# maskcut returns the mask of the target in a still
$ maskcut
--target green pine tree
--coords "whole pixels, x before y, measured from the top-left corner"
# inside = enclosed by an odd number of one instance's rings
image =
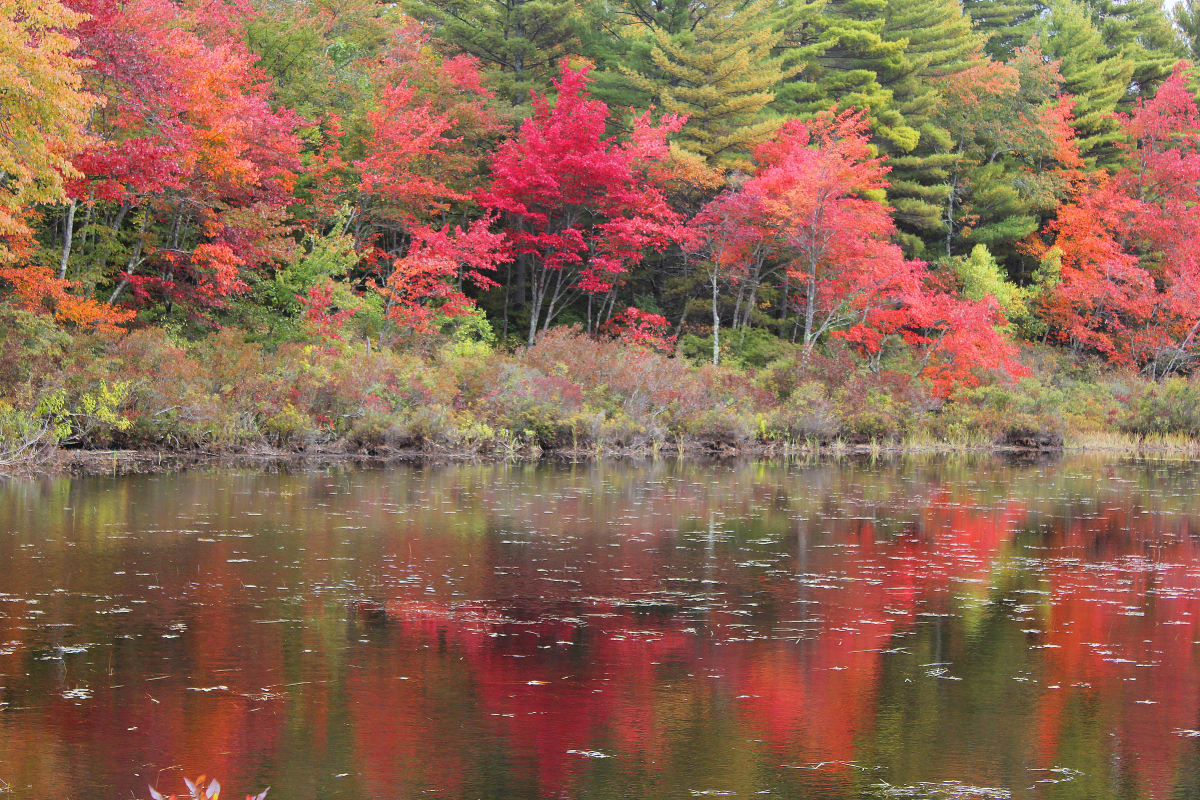
[[[791,74],[781,66],[781,58],[773,53],[782,35],[771,19],[772,0],[718,0],[704,7],[704,13],[677,33],[651,20],[652,42],[648,59],[638,67],[626,69],[634,85],[647,94],[662,111],[688,116],[687,123],[675,141],[679,146],[706,159],[711,166],[734,167],[747,164],[753,146],[767,139],[777,126],[776,118],[767,108],[775,96],[773,88]]]
[[[1042,21],[1037,42],[1045,54],[1061,61],[1060,69],[1063,79],[1063,91],[1075,97],[1074,123],[1081,155],[1088,160],[1108,163],[1116,156],[1115,143],[1121,136],[1119,123],[1113,116],[1127,93],[1133,77],[1133,64],[1121,55],[1113,53],[1106,45],[1090,17],[1086,6],[1076,0],[1051,0],[1048,13]]]
[[[1042,6],[1032,0],[963,0],[964,9],[977,28],[987,38],[986,51],[994,61],[1004,62],[1012,58],[1018,48],[1027,44],[1035,28],[1035,20]]]
[[[1189,58],[1200,61],[1200,0],[1178,0],[1172,11],[1172,17],[1176,26],[1182,34]]]
[[[907,124],[920,134],[915,147],[904,149],[887,142],[883,146],[892,168],[889,201],[894,208],[897,222],[909,251],[915,254],[923,253],[925,241],[940,240],[944,226],[944,210],[949,190],[947,182],[948,168],[956,156],[950,152],[953,137],[937,122],[936,113],[944,82],[978,62],[985,37],[974,29],[958,0],[891,0],[883,33],[885,40],[908,43],[898,67],[883,76],[884,86],[892,91],[894,104]]]
[[[953,139],[954,162],[950,165],[942,252],[948,257],[965,254],[976,244],[985,244],[1012,275],[1020,275],[1021,255],[1017,243],[1041,226],[1054,209],[1065,186],[1065,176],[1058,170],[1063,120],[1058,110],[1061,78],[1054,63],[1048,63],[1039,51],[1022,47],[1007,65],[985,64],[986,69],[973,69],[956,77],[947,88],[936,117]]]
[[[403,9],[412,16],[431,26],[435,36],[454,50],[469,54],[479,59],[486,68],[492,85],[499,95],[518,105],[528,103],[530,90],[545,90],[557,72],[557,63],[563,56],[578,53],[580,49],[578,31],[580,21],[577,4],[571,0],[403,0]]]
[[[970,174],[970,209],[976,221],[967,238],[972,242],[983,244],[993,250],[1004,247],[1025,238],[1039,228],[1040,221],[1027,197],[1022,194],[1019,181],[1014,179],[1014,170],[1006,163],[998,161],[982,165]]]
[[[918,132],[907,124],[893,101],[892,91],[881,85],[880,76],[900,71],[906,45],[905,41],[889,41],[882,36],[888,2],[884,0],[788,0],[784,6],[783,33],[780,48],[784,56],[783,66],[786,70],[801,69],[795,78],[785,81],[776,91],[774,106],[782,115],[806,117],[827,109],[832,105],[865,109],[870,114],[875,135],[890,146],[905,150],[915,147],[919,138]]]
[[[1131,91],[1123,100],[1122,109],[1130,109],[1137,96],[1150,97],[1186,51],[1161,0],[1085,0],[1105,44],[1113,52],[1119,54],[1130,62],[1133,68]]]

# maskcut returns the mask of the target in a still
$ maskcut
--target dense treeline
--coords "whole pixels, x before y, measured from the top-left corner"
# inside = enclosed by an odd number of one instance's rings
[[[4,324],[3,447],[17,452],[47,441],[149,445],[289,440],[270,431],[293,424],[310,439],[345,439],[364,427],[411,430],[419,390],[454,373],[441,431],[486,429],[495,437],[599,442],[611,427],[623,443],[697,433],[682,393],[710,416],[720,408],[739,423],[708,438],[878,438],[912,432],[912,424],[858,425],[862,405],[903,405],[909,417],[940,413],[989,391],[1009,392],[992,417],[1023,404],[1041,408],[1034,430],[1063,415],[1052,400],[1030,398],[1031,366],[1061,364],[1032,383],[1068,395],[1106,364],[1122,376],[1101,392],[1090,428],[1136,417],[1129,430],[1195,432],[1192,422],[1150,422],[1130,398],[1161,390],[1140,384],[1191,375],[1200,354],[1200,126],[1188,57],[1200,53],[1200,4],[1184,1],[1168,12],[1155,0],[612,0],[406,0],[400,5],[340,0],[0,0],[0,286]],[[129,359],[136,350],[145,361],[189,359],[220,378],[203,403],[241,407],[239,423],[198,412],[195,398],[166,401],[160,375]],[[577,367],[616,345],[615,361],[656,358],[675,386],[631,389],[638,405]],[[239,400],[236,385],[265,380],[263,358],[288,370],[333,370],[358,388],[322,388],[341,399],[302,404],[297,376]],[[523,391],[564,418],[542,433],[532,411],[483,418],[477,407]],[[243,353],[245,374],[211,364],[215,332],[226,351]],[[469,383],[463,356],[510,367]],[[767,424],[786,407],[819,425]],[[539,363],[538,350],[559,348],[563,362]],[[574,331],[538,344],[559,325]]]

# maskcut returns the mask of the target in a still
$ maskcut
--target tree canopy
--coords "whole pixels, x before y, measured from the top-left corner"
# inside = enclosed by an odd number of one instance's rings
[[[0,286],[7,297],[64,325],[106,332],[159,324],[186,337],[233,325],[269,342],[355,323],[367,335],[402,343],[471,321],[500,329],[503,342],[528,345],[559,322],[666,343],[688,333],[711,338],[715,358],[721,332],[758,330],[810,352],[841,342],[875,369],[885,355],[945,392],[991,375],[1016,375],[1014,338],[1039,336],[1162,376],[1195,368],[1198,353],[1199,126],[1187,55],[1197,53],[1197,11],[1185,0],[1168,13],[1153,0],[855,0],[717,1],[413,0],[387,7],[363,0],[0,0]]]

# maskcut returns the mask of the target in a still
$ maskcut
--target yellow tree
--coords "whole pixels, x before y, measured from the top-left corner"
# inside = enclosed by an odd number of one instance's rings
[[[67,32],[84,18],[55,0],[0,0],[0,280],[10,288],[13,301],[31,311],[51,313],[58,322],[115,331],[133,315],[128,312],[114,312],[92,299],[72,294],[73,283],[57,277],[48,265],[18,261],[30,238],[29,218],[36,204],[56,204],[66,202],[64,181],[77,175],[69,158],[88,141],[83,129],[98,100],[83,90],[81,72],[86,63],[73,54],[77,43]]]
[[[31,206],[40,203],[59,203],[65,201],[63,181],[74,174],[69,157],[84,139],[83,128],[96,100],[83,90],[80,72],[84,62],[73,54],[76,44],[67,32],[82,19],[57,0],[0,0],[0,263],[13,261],[12,242],[28,235],[27,215]]]

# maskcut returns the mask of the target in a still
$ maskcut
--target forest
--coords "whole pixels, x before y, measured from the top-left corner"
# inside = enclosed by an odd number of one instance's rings
[[[66,450],[410,452],[518,457],[550,452],[1016,446],[1196,449],[1200,423],[1200,84],[1188,59],[1200,55],[1200,2],[1144,0],[256,0],[0,0],[0,466],[42,462]]]

